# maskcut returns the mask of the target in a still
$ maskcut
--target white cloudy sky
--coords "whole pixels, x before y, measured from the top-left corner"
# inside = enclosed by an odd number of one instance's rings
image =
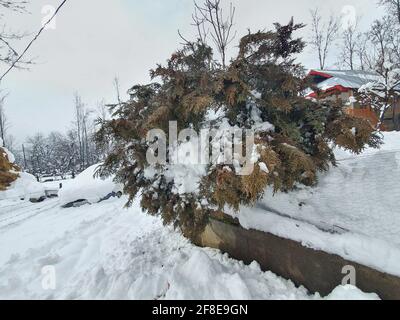
[[[121,89],[125,91],[136,83],[149,81],[148,70],[154,67],[157,62],[164,62],[179,44],[178,29],[189,36],[191,32],[190,19],[193,5],[191,0],[69,0],[57,18],[55,30],[46,30],[34,45],[29,53],[30,57],[36,57],[37,64],[32,67],[30,71],[14,71],[0,84],[0,89],[10,93],[6,103],[6,109],[11,125],[10,131],[21,144],[26,137],[40,131],[47,133],[53,130],[64,131],[69,127],[73,117],[73,95],[77,90],[89,106],[95,107],[97,102],[103,98],[112,103],[115,95],[112,83],[114,76],[120,77]],[[309,23],[309,9],[319,6],[325,15],[332,13],[340,14],[346,6],[353,6],[357,15],[362,16],[362,27],[367,28],[373,20],[381,14],[376,5],[376,0],[231,0],[237,6],[236,25],[239,35],[245,33],[248,28],[252,30],[271,28],[273,22],[287,22],[293,15],[296,21]],[[61,0],[32,0],[29,6],[30,15],[5,15],[1,19],[14,29],[34,32],[40,28],[43,17],[42,8],[46,5],[57,6]],[[301,56],[301,61],[309,68],[317,67],[313,52],[307,48],[305,53]],[[0,65],[0,72],[5,71],[5,65]],[[302,35],[306,36],[310,28],[306,28]],[[30,39],[25,39],[21,47]]]

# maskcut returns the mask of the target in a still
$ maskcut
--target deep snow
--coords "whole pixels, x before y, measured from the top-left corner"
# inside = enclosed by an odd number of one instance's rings
[[[298,241],[309,247],[322,250],[339,255],[349,260],[364,264],[385,272],[400,276],[400,132],[384,133],[384,144],[381,149],[368,149],[360,155],[354,155],[339,149],[335,151],[338,161],[338,166],[319,176],[319,184],[315,187],[298,186],[298,190],[288,193],[279,193],[274,195],[271,190],[267,190],[263,199],[257,204],[256,208],[241,208],[239,213],[229,212],[234,216],[239,218],[241,224],[246,228],[269,232],[279,236]]]
[[[245,266],[240,262],[232,260],[216,251],[196,248],[178,233],[162,225],[160,220],[140,212],[137,202],[130,210],[122,209],[126,199],[112,199],[99,204],[78,208],[62,209],[57,206],[19,224],[1,227],[0,242],[0,298],[79,299],[88,298],[127,299],[197,299],[248,299],[252,298],[265,299],[310,299],[305,289],[296,289],[291,282],[281,279],[270,273],[263,273],[256,264]],[[53,291],[44,291],[41,286],[43,278],[41,271],[45,265],[53,265],[56,269],[57,290]],[[57,205],[59,200],[50,200],[49,203]]]
[[[161,219],[142,213],[136,201],[131,209],[123,209],[126,198],[115,198],[99,203],[78,208],[61,209],[59,199],[48,200],[39,204],[20,203],[20,208],[13,207],[13,216],[20,215],[19,219],[11,221],[3,221],[0,227],[0,299],[200,299],[320,299],[319,295],[309,295],[304,288],[296,288],[292,282],[283,279],[269,272],[262,272],[256,262],[247,267],[241,262],[232,259],[216,250],[198,248],[189,243],[180,233],[162,225]],[[48,267],[54,267],[56,278],[56,290],[44,290],[42,286]],[[366,299],[376,298],[376,296],[364,294],[354,287],[349,296],[348,289],[343,297],[341,289],[333,298],[352,297]],[[2,202],[0,202],[0,212],[3,212]]]
[[[42,184],[38,183],[35,177],[29,173],[23,172],[16,172],[20,176],[4,191],[0,192],[0,201],[6,201],[10,202],[14,201],[18,201],[22,199],[38,199],[45,195],[45,189]],[[9,150],[3,146],[3,141],[0,137],[0,146],[5,153],[9,162],[15,163],[15,158],[13,154]]]
[[[112,192],[122,191],[122,187],[118,185],[113,182],[113,178],[111,177],[105,179],[95,178],[95,175],[98,169],[101,164],[96,164],[88,168],[78,175],[75,179],[67,180],[63,182],[63,187],[58,193],[60,200],[61,204],[63,205],[79,200],[86,200],[90,203],[94,203],[98,202]]]
[[[241,262],[232,259],[216,250],[198,248],[192,245],[178,232],[163,226],[160,219],[142,213],[137,200],[131,209],[123,209],[126,198],[108,200],[100,203],[95,203],[110,192],[120,190],[110,179],[102,180],[92,178],[97,165],[87,170],[75,179],[63,182],[64,187],[58,199],[47,200],[38,204],[18,200],[19,196],[0,201],[0,299],[255,299],[320,299],[319,294],[311,295],[303,288],[296,288],[293,283],[268,272],[262,272],[256,262],[247,267]],[[400,275],[400,213],[397,205],[400,193],[398,183],[400,176],[400,133],[386,133],[385,144],[381,150],[367,150],[362,155],[354,156],[340,150],[335,151],[340,161],[339,166],[320,176],[320,184],[315,188],[300,187],[296,192],[273,195],[267,191],[264,199],[254,208],[242,208],[238,216],[243,227],[261,230],[302,242],[306,246],[338,254],[350,260],[366,264],[389,273]],[[375,294],[366,295],[353,287],[345,286],[336,288],[326,299],[377,299]],[[49,266],[55,270],[56,290],[45,290],[42,285],[45,278],[45,272]],[[76,208],[63,209],[60,205],[80,199],[86,199],[95,204]],[[22,190],[14,186],[24,180],[19,179],[10,190]]]

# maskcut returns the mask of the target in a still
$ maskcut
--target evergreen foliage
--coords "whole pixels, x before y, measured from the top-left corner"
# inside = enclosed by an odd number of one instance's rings
[[[5,150],[1,147],[0,148],[0,191],[5,191],[10,185],[10,184],[18,178],[18,173],[19,169],[15,164],[11,163],[9,159]]]
[[[131,91],[132,100],[114,107],[112,121],[102,121],[96,139],[100,146],[113,140],[113,147],[99,173],[105,176],[116,174],[116,180],[122,183],[130,199],[128,206],[140,192],[142,208],[152,215],[161,215],[165,223],[178,225],[187,237],[194,238],[202,231],[210,214],[228,207],[238,210],[241,205],[252,205],[261,197],[268,186],[276,192],[283,192],[294,189],[297,184],[313,185],[317,183],[317,172],[329,170],[330,165],[336,165],[332,148],[334,144],[359,154],[366,146],[378,147],[381,141],[367,121],[350,117],[344,111],[345,106],[339,102],[313,101],[305,98],[303,94],[307,87],[303,67],[295,61],[295,56],[305,48],[302,40],[293,38],[293,32],[304,26],[292,21],[287,25],[275,24],[275,31],[250,33],[240,40],[238,56],[225,68],[213,59],[213,50],[202,42],[187,43],[183,48],[172,55],[165,66],[160,65],[150,72],[154,83],[134,86]],[[211,110],[223,110],[224,116],[231,126],[247,129],[254,127],[254,111],[262,121],[273,125],[273,130],[258,131],[255,140],[258,156],[253,173],[247,176],[238,175],[233,166],[210,164],[201,179],[198,191],[183,194],[175,192],[174,180],[167,177],[168,166],[158,166],[156,174],[150,176],[145,172],[150,167],[146,160],[146,153],[149,147],[145,140],[148,131],[155,128],[164,130],[168,135],[168,121],[177,121],[179,130],[186,128],[200,129],[204,126],[206,115]],[[222,119],[210,122],[212,127],[218,129]]]

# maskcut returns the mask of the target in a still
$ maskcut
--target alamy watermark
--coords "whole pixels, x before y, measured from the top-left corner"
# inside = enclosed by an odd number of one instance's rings
[[[56,8],[52,5],[44,5],[41,10],[42,15],[42,19],[41,23],[45,30],[55,30],[57,26],[57,23],[56,16],[54,16],[56,12]],[[53,16],[53,18],[49,23],[49,21]]]
[[[55,290],[57,285],[56,271],[55,267],[52,265],[47,265],[42,267],[41,271],[42,279],[41,283],[42,287],[42,289],[46,291]]]
[[[356,286],[356,270],[354,266],[350,265],[347,265],[342,268],[342,274],[345,275],[343,279],[342,280],[342,285],[349,285]]]
[[[187,128],[178,132],[177,122],[171,121],[169,124],[169,130],[168,139],[166,133],[160,129],[153,129],[148,132],[146,137],[146,141],[149,146],[146,156],[146,159],[149,165],[175,165],[179,164],[186,165],[232,165],[235,169],[236,174],[241,175],[250,175],[253,171],[257,153],[255,143],[255,134],[254,130],[249,130],[232,127],[216,129],[202,129],[198,132],[191,128]]]

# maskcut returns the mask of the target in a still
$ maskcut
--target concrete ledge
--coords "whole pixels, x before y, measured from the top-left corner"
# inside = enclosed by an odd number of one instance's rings
[[[313,293],[318,292],[322,295],[327,295],[336,287],[341,284],[344,275],[342,271],[344,266],[351,265],[356,269],[356,280],[357,286],[366,293],[376,292],[382,299],[391,300],[400,300],[400,278],[392,275],[386,274],[351,261],[346,260],[339,256],[307,248],[294,241],[281,238],[271,234],[252,230],[247,230],[233,223],[228,223],[212,219],[199,239],[197,245],[215,248],[227,253],[233,258],[243,261],[248,264],[256,260],[264,271],[270,271],[287,279],[291,279],[297,286],[303,286]]]

